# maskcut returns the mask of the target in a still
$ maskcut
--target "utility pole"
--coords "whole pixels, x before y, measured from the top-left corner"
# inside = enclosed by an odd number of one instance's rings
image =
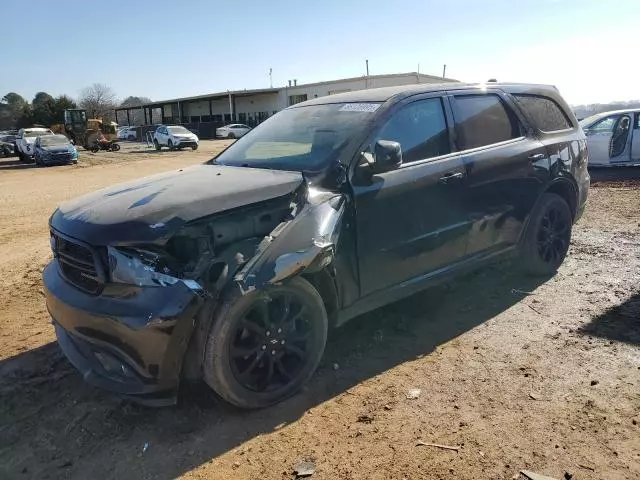
[[[369,88],[369,66],[368,59],[365,60],[366,64],[366,77],[365,84],[366,88]]]
[[[446,78],[446,64],[444,64],[443,69],[443,71],[442,78]]]
[[[272,68],[269,69],[270,84],[270,88],[273,88],[272,75]]]

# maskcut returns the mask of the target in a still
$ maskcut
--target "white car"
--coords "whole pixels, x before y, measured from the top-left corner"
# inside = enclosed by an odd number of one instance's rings
[[[589,157],[588,166],[595,166],[640,165],[640,109],[631,109],[600,113],[584,119],[579,122],[587,137],[587,142]]]
[[[230,124],[216,129],[216,137],[221,138],[225,138],[232,139],[239,138],[246,134],[246,133],[252,129],[246,125],[242,124]]]
[[[26,161],[32,159],[35,153],[34,144],[35,140],[40,136],[47,135],[53,135],[53,132],[49,128],[34,127],[30,128],[23,128],[19,130],[18,135],[15,141],[20,161]]]
[[[182,126],[171,126],[161,125],[156,128],[153,137],[154,145],[156,150],[160,150],[164,145],[171,150],[189,147],[193,150],[197,149],[199,144],[199,140],[198,136]]]
[[[119,140],[136,140],[137,136],[137,131],[136,127],[132,126],[124,126],[119,129],[117,135]]]

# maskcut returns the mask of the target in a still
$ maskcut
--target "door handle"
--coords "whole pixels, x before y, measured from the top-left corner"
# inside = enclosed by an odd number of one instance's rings
[[[461,180],[464,178],[464,174],[461,172],[450,172],[439,178],[438,182],[442,184],[447,184],[456,182]]]
[[[533,161],[537,161],[542,160],[545,158],[545,155],[541,153],[537,153],[539,154],[535,154],[529,155],[528,159],[533,162]]]

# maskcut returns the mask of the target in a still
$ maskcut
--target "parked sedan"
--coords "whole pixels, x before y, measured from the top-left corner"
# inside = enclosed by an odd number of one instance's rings
[[[0,137],[0,142],[7,144],[9,144],[12,146],[10,155],[17,154],[18,152],[16,144],[17,134],[9,134],[3,133]]]
[[[1,137],[0,138],[0,157],[8,157],[14,155],[14,148],[15,148],[13,143],[11,143],[3,141]]]
[[[47,135],[38,137],[34,143],[34,153],[35,163],[40,166],[44,166],[56,164],[60,164],[77,163],[78,159],[78,151],[65,135],[55,134],[57,135]]]
[[[232,124],[216,129],[216,137],[221,138],[225,138],[232,139],[239,138],[246,134],[246,133],[252,129],[246,125],[242,124]]]
[[[127,126],[120,128],[118,131],[117,138],[120,140],[136,140],[137,136],[137,130],[135,126]]]
[[[589,156],[589,166],[611,166],[640,164],[640,109],[631,109],[605,112],[583,119],[580,123],[587,137]]]

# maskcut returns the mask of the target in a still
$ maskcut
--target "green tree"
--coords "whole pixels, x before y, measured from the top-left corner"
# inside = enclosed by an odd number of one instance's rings
[[[75,101],[66,95],[61,95],[54,99],[54,120],[52,123],[64,123],[64,111],[67,109],[74,109],[78,107]]]
[[[10,92],[3,97],[0,102],[0,128],[20,128],[29,125],[31,118],[31,108],[28,102],[23,97],[16,93]]]
[[[35,96],[32,102],[32,122],[37,125],[48,126],[54,123],[55,113],[55,100],[52,96],[45,92],[38,92]]]

